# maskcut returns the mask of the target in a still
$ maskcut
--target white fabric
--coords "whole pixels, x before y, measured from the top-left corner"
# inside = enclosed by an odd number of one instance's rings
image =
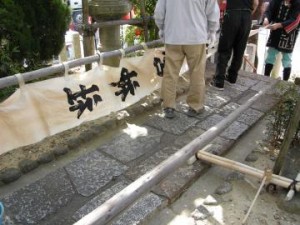
[[[85,73],[74,75],[70,75],[29,84],[25,84],[6,100],[0,104],[0,155],[18,147],[35,143],[50,135],[52,135],[77,126],[84,122],[96,119],[102,117],[130,106],[160,87],[161,83],[161,77],[157,75],[155,66],[153,65],[154,57],[159,57],[163,62],[163,56],[160,50],[156,50],[152,49],[147,51],[143,57],[123,58],[122,57],[119,68],[108,67],[103,65]],[[93,102],[91,111],[86,108],[78,119],[77,116],[78,110],[70,111],[71,104],[68,102],[67,93],[63,90],[68,87],[73,94],[81,90],[79,85],[84,85],[87,90],[94,85],[98,85],[99,91],[88,93],[86,97],[93,99],[96,94],[101,97],[103,101]],[[128,73],[135,71],[137,76],[131,78],[131,81],[137,81],[139,86],[134,89],[136,95],[132,95],[129,91],[125,101],[121,101],[121,95],[116,96],[116,92],[120,90],[119,87],[110,85],[111,83],[119,81],[122,68],[128,69]],[[78,100],[87,101],[81,96],[73,106],[78,104]]]
[[[202,44],[207,43],[208,32],[216,32],[219,28],[219,24],[220,12],[217,0],[158,0],[156,6],[154,14],[155,22],[157,26],[162,32],[164,35],[164,41],[166,44],[183,45],[187,45]]]

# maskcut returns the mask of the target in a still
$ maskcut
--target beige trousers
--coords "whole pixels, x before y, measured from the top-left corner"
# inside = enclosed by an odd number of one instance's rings
[[[206,56],[206,48],[205,44],[197,45],[173,45],[165,44],[165,65],[163,78],[162,83],[161,92],[161,96],[163,100],[163,108],[175,108],[176,104],[176,88],[180,70],[182,66],[185,56],[189,69],[190,83],[189,90],[187,96],[186,103],[192,108],[197,111],[201,110],[204,106],[205,94],[205,78]]]

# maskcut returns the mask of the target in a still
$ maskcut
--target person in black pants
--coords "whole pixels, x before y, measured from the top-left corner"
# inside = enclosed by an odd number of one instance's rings
[[[218,90],[224,90],[224,82],[225,80],[232,84],[236,83],[238,72],[242,64],[244,52],[246,47],[248,38],[251,28],[252,21],[251,16],[255,11],[258,5],[258,0],[227,0],[227,4],[226,11],[224,17],[224,21],[222,25],[218,48],[217,64],[215,74],[213,79],[209,86],[211,86]],[[228,69],[227,68],[228,61],[233,53],[231,63]]]

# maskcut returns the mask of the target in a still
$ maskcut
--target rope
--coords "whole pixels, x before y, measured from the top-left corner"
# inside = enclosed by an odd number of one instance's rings
[[[297,192],[296,186],[298,182],[299,183],[300,182],[295,179],[293,179],[293,180],[289,186],[288,185],[288,190],[295,190],[293,191]]]

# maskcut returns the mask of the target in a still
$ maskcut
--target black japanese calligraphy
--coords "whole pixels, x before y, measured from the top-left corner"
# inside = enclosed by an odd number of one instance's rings
[[[138,87],[140,87],[139,83],[136,81],[132,81],[131,78],[136,77],[137,77],[138,74],[134,71],[133,71],[129,73],[127,68],[122,68],[121,72],[120,79],[118,82],[114,82],[110,83],[111,86],[120,88],[121,90],[115,92],[116,97],[117,96],[121,95],[122,102],[123,101],[125,101],[128,94],[130,91],[130,94],[135,95],[135,89]]]
[[[158,76],[162,77],[163,75],[164,68],[165,62],[165,56],[163,57],[163,61],[158,57],[154,57],[153,64],[156,68],[156,72]],[[165,55],[165,52],[163,50],[162,54]]]
[[[102,98],[99,94],[94,94],[91,99],[91,97],[87,97],[87,95],[97,91],[99,92],[99,89],[97,85],[93,85],[89,88],[87,90],[85,85],[79,85],[80,89],[80,91],[73,93],[72,92],[69,88],[63,88],[64,92],[66,92],[68,100],[69,105],[72,105],[68,108],[71,112],[76,111],[78,110],[77,115],[78,120],[86,108],[90,111],[93,111],[93,102],[97,107],[98,102],[102,102]]]

